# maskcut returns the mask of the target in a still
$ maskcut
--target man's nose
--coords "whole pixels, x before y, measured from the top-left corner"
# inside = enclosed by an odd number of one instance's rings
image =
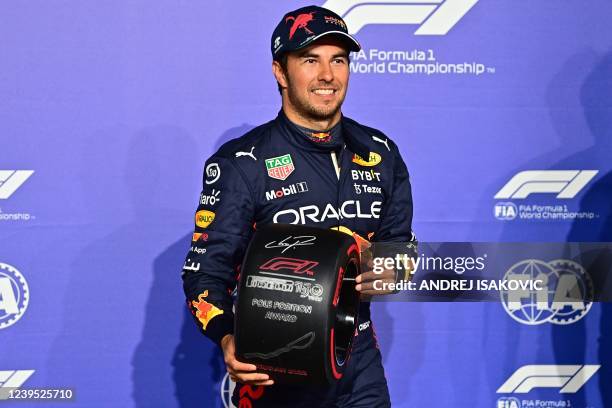
[[[332,69],[331,64],[327,64],[323,63],[325,64],[320,64],[320,68],[318,78],[321,81],[328,82],[332,82],[334,78],[333,72]]]

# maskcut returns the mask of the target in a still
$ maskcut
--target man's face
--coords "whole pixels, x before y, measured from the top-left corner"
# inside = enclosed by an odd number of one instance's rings
[[[323,38],[314,44],[302,50],[288,54],[286,68],[283,76],[286,83],[278,82],[287,87],[287,108],[292,110],[296,114],[308,120],[318,121],[331,119],[338,114],[346,94],[349,77],[349,67],[348,52],[337,39],[329,38]]]

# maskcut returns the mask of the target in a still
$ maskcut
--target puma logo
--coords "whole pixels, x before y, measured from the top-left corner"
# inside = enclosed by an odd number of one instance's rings
[[[257,158],[253,155],[254,145],[249,152],[239,151],[235,153],[235,157],[248,156],[252,158],[253,160],[257,161]]]
[[[372,136],[372,138],[373,140],[383,144],[385,145],[388,151],[390,151],[390,149],[388,145],[388,139],[383,140],[379,138],[376,136]]]

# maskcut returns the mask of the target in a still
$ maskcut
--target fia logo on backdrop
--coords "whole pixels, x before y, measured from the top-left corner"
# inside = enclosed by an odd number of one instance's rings
[[[24,314],[27,308],[29,301],[29,287],[23,275],[14,267],[5,263],[0,263],[0,329],[6,328],[16,323]]]
[[[586,270],[579,264],[571,260],[559,259],[548,262],[534,259],[527,259],[519,262],[510,267],[504,276],[503,280],[510,280],[523,281],[538,280],[543,282],[544,290],[516,290],[500,291],[501,301],[505,311],[517,322],[527,325],[538,325],[548,323],[559,325],[565,325],[573,323],[583,318],[591,308],[594,292],[592,280]]]

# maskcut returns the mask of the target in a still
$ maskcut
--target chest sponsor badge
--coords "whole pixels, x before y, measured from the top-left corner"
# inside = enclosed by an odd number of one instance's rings
[[[295,169],[294,165],[291,157],[289,153],[285,155],[271,158],[265,160],[266,167],[268,175],[269,176],[275,179],[281,180],[285,180]]]
[[[382,160],[382,158],[379,153],[374,152],[370,152],[369,157],[367,161],[360,157],[359,155],[355,154],[352,160],[352,162],[353,162],[362,166],[370,167],[378,165]]]

